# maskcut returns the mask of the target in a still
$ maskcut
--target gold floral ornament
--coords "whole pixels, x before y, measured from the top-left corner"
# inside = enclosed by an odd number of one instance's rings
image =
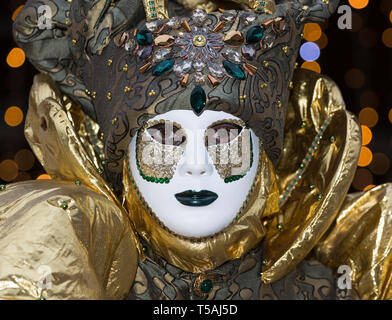
[[[250,11],[223,11],[214,15],[209,15],[205,10],[195,9],[190,18],[174,17],[168,20],[158,18],[146,23],[145,28],[118,36],[121,44],[132,56],[137,56],[142,63],[138,71],[142,73],[151,72],[153,76],[162,76],[172,72],[181,79],[180,84],[185,87],[193,83],[195,87],[190,97],[190,103],[196,114],[200,115],[207,104],[207,98],[203,86],[207,84],[214,89],[227,77],[242,81],[249,76],[255,76],[259,71],[255,61],[257,52],[269,49],[284,30],[284,20],[280,17],[274,18],[252,26],[244,33],[235,29],[238,24],[251,25],[257,20],[257,14]]]

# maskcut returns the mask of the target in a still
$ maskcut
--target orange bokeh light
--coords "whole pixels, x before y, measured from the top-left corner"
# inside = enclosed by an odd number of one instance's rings
[[[15,21],[17,16],[21,10],[24,6],[25,5],[21,5],[13,12],[12,17],[12,21]]]
[[[349,0],[349,3],[353,8],[358,9],[362,9],[366,7],[369,3],[369,0]]]
[[[18,175],[18,166],[13,160],[7,159],[0,163],[0,178],[5,181],[10,182],[14,180]]]
[[[363,109],[362,109],[359,114],[359,120],[361,124],[361,125],[365,125],[370,128],[374,127],[378,122],[379,118],[377,111],[373,108],[367,107]]]
[[[372,162],[373,156],[372,152],[371,151],[368,147],[364,146],[361,148],[360,155],[358,163],[358,166],[362,167],[366,167],[367,166]]]
[[[35,158],[33,154],[30,150],[25,149],[21,149],[23,150],[20,150],[15,154],[14,161],[17,163],[20,170],[27,171],[31,169],[34,165],[35,161]]]
[[[372,189],[377,186],[374,185],[369,185],[363,189],[363,191],[367,191]]]
[[[12,106],[7,109],[4,116],[4,121],[5,119],[6,124],[12,127],[15,127],[21,124],[23,120],[24,117],[23,112],[20,108],[16,106]]]
[[[328,44],[328,39],[327,35],[323,32],[321,36],[316,42],[320,49],[324,49]]]
[[[385,30],[382,35],[382,41],[386,47],[392,48],[392,28],[389,28]]]
[[[51,177],[47,174],[43,174],[39,176],[38,176],[36,180],[51,180]]]
[[[392,123],[392,109],[390,109],[388,116],[390,122]]]
[[[368,145],[371,141],[373,136],[372,133],[372,132],[367,126],[363,125],[361,125],[362,133],[362,145],[364,146]]]
[[[304,27],[304,39],[308,41],[314,42],[318,40],[319,40],[322,35],[322,31],[320,26],[318,24],[314,23],[306,23]]]
[[[319,73],[321,73],[321,68],[319,64],[315,61],[305,61],[301,66],[301,68],[313,71]]]
[[[26,59],[25,53],[22,49],[18,48],[13,48],[9,53],[6,59],[7,64],[11,67],[13,68],[17,68],[23,65]]]

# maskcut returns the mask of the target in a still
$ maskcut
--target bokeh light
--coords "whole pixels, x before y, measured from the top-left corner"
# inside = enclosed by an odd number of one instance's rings
[[[19,173],[17,177],[13,180],[13,182],[17,182],[22,181],[31,180],[31,175],[27,172],[23,171],[19,171]]]
[[[365,82],[365,76],[363,72],[359,69],[355,68],[350,68],[345,74],[345,81],[348,87],[349,86],[350,88],[357,89],[362,88]]]
[[[5,119],[6,124],[12,127],[15,127],[21,124],[23,120],[24,117],[23,112],[20,108],[16,106],[12,106],[7,109],[4,116],[4,121]]]
[[[372,189],[377,186],[373,185],[369,185],[367,186],[363,189],[363,191],[367,191]]]
[[[362,9],[366,7],[369,3],[369,0],[349,0],[349,3],[353,8],[358,9]]]
[[[15,161],[18,165],[19,169],[23,171],[27,171],[31,169],[34,165],[35,161],[35,158],[32,152],[31,151],[26,149],[21,149],[23,150],[19,150],[15,155],[14,159]]]
[[[12,17],[12,21],[15,21],[17,16],[21,10],[24,6],[25,5],[21,5],[13,12]]]
[[[11,67],[13,68],[17,68],[21,67],[24,63],[26,58],[25,53],[22,49],[18,48],[13,48],[9,53],[6,59],[7,64]]]
[[[361,125],[362,133],[362,145],[364,146],[368,145],[371,141],[373,136],[372,133],[372,132],[367,126],[363,125]]]
[[[318,40],[319,40],[322,35],[322,31],[320,26],[316,23],[306,23],[304,27],[304,39],[308,41],[314,42]]]
[[[358,168],[355,174],[352,185],[356,189],[361,191],[366,187],[370,185],[373,185],[374,182],[374,178],[372,174],[369,169],[365,168]]]
[[[321,36],[316,42],[320,49],[323,49],[327,47],[328,43],[328,39],[327,35],[323,32]]]
[[[364,146],[363,145],[360,152],[360,156],[358,162],[358,166],[362,167],[366,167],[367,166],[372,162],[373,156],[372,152],[368,147]]]
[[[392,109],[390,109],[388,116],[389,120],[391,123],[392,125]]]
[[[38,176],[36,180],[51,180],[51,177],[47,174],[43,174],[39,176]]]
[[[377,111],[373,108],[367,107],[361,110],[359,114],[359,120],[362,125],[365,125],[370,128],[374,127],[378,122],[379,118]]]
[[[352,29],[348,31],[353,32],[358,32],[363,26],[363,20],[361,16],[358,13],[354,12],[352,14]]]
[[[383,153],[374,153],[372,162],[369,166],[370,169],[374,174],[379,175],[383,175],[387,173],[390,168],[390,160],[388,156]]]
[[[386,47],[387,46],[388,48],[392,48],[392,28],[389,28],[385,30],[382,35],[382,41]]]
[[[301,66],[301,68],[313,71],[319,73],[321,73],[321,66],[315,61],[305,61]]]
[[[8,159],[4,160],[0,163],[0,178],[3,180],[7,182],[10,182],[14,180],[18,175],[18,167],[17,163],[12,160]]]
[[[320,56],[320,49],[316,43],[312,42],[306,42],[301,46],[300,50],[300,54],[303,60],[308,61],[313,61],[317,60]]]

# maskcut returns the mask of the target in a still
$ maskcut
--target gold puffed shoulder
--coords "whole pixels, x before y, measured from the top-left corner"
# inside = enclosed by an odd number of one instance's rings
[[[352,271],[352,279],[359,294],[362,299],[392,299],[392,184],[384,184],[365,192],[348,195],[341,209],[331,230],[316,247],[315,254],[316,258],[326,265],[335,269],[342,265],[348,265]]]
[[[122,299],[127,295],[136,273],[138,254],[127,219],[116,205],[105,197],[83,186],[71,183],[50,181],[28,181],[9,185],[0,195],[0,299]]]
[[[41,297],[52,299],[115,299],[124,298],[131,286],[136,272],[140,249],[139,243],[131,227],[125,211],[101,174],[99,153],[103,144],[97,138],[98,126],[83,114],[78,106],[60,92],[49,76],[40,74],[35,77],[30,93],[29,106],[25,126],[25,135],[35,154],[53,181],[32,181],[8,185],[5,191],[0,192],[0,260],[0,297],[4,298],[33,299]],[[43,290],[40,284],[40,275],[46,270],[51,272],[51,289]]]

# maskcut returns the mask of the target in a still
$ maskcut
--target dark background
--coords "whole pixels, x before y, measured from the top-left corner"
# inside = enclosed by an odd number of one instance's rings
[[[371,124],[368,116],[363,114],[360,118],[362,124],[369,126],[373,136],[371,142],[366,146],[372,151],[373,159],[369,166],[359,167],[351,190],[361,190],[370,185],[376,185],[392,181],[392,169],[390,163],[392,156],[392,111],[392,94],[391,90],[392,74],[392,29],[388,31],[392,26],[390,18],[392,7],[392,0],[369,0],[369,4],[363,9],[353,9],[353,30],[339,30],[337,22],[340,15],[336,14],[327,23],[322,25],[324,44],[321,51],[321,56],[317,61],[321,67],[322,73],[332,78],[340,87],[348,109],[358,117],[363,108],[372,108],[378,114],[378,120],[376,124]],[[35,179],[45,173],[38,161],[33,159],[29,146],[24,137],[23,127],[24,121],[15,127],[7,124],[5,115],[8,108],[12,106],[19,106],[25,117],[28,106],[28,97],[33,78],[36,71],[28,61],[18,68],[11,68],[6,61],[8,54],[15,46],[12,37],[12,17],[16,9],[26,2],[22,0],[10,0],[2,2],[0,26],[0,36],[1,40],[0,55],[1,83],[0,90],[0,184],[24,180]],[[342,0],[340,5],[349,4],[349,0]],[[367,0],[350,0],[352,4]],[[300,57],[298,61],[300,65],[304,62]],[[325,47],[325,39],[329,40]]]

